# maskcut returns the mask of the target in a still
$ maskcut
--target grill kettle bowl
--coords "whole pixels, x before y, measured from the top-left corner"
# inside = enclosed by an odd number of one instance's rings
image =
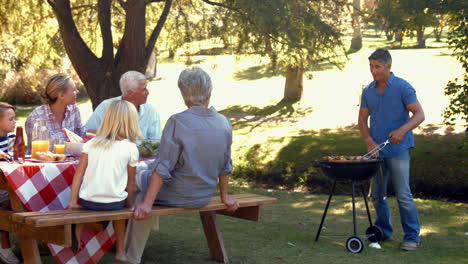
[[[339,180],[350,180],[361,181],[366,180],[370,178],[375,175],[383,161],[382,159],[363,160],[359,161],[353,161],[337,162],[324,160],[318,160],[317,167],[320,167],[324,174],[334,179]]]

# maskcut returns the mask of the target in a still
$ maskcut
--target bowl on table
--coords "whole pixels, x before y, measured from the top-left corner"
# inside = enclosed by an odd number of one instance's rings
[[[160,144],[160,140],[152,139],[144,139],[138,143],[138,148],[140,156],[140,157],[144,158],[153,157],[157,154],[157,150]]]
[[[84,143],[70,142],[65,142],[65,153],[68,154],[69,154],[75,157],[80,157],[81,155]]]

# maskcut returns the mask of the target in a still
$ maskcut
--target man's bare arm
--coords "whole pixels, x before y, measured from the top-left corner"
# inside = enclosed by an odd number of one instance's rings
[[[412,113],[412,117],[404,124],[399,128],[391,132],[390,133],[389,135],[393,144],[399,144],[407,132],[411,131],[412,130],[421,124],[425,119],[425,115],[421,105],[419,102],[415,102],[406,106],[407,109]]]

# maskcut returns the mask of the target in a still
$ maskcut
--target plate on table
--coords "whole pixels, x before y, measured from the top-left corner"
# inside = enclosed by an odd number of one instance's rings
[[[31,162],[38,163],[64,163],[74,161],[72,160],[67,159],[62,161],[50,161],[42,160],[32,159],[28,159],[26,160]]]

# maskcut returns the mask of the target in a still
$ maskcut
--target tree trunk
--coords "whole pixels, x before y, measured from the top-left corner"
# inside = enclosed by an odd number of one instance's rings
[[[394,36],[394,32],[392,31],[385,30],[386,37],[387,41],[389,41],[393,40]]]
[[[352,19],[353,35],[350,48],[356,50],[360,50],[362,47],[362,38],[360,24],[360,17],[359,10],[361,10],[360,0],[353,0],[353,10]]]
[[[441,36],[443,31],[443,27],[438,28],[437,26],[435,29],[434,27],[434,33],[436,40],[436,42],[441,42]]]
[[[148,64],[146,70],[145,75],[149,80],[154,79],[157,75],[157,55],[155,51],[153,51],[148,62]]]
[[[118,83],[121,75],[127,71],[134,70],[144,73],[150,56],[163,25],[165,22],[173,0],[166,0],[164,8],[156,27],[154,28],[146,46],[145,25],[145,14],[147,1],[143,0],[138,0],[122,2],[126,14],[125,31],[114,58],[114,56],[111,26],[111,4],[112,0],[104,0],[98,1],[98,17],[103,39],[103,48],[102,55],[99,59],[89,48],[82,38],[73,19],[69,0],[48,0],[49,5],[51,6],[58,21],[61,37],[66,51],[90,98],[94,109],[98,106],[100,102],[108,98],[117,96],[121,94]]]
[[[426,41],[424,37],[424,28],[420,28],[418,29],[417,30],[417,37],[418,47],[421,48],[426,48]]]
[[[265,36],[265,47],[264,51],[268,56],[270,59],[270,70],[274,72],[276,72],[277,66],[277,62],[278,56],[274,50],[269,36]]]
[[[303,91],[303,79],[304,69],[303,69],[296,67],[288,67],[285,73],[286,80],[283,100],[289,102],[295,102],[301,100]]]

